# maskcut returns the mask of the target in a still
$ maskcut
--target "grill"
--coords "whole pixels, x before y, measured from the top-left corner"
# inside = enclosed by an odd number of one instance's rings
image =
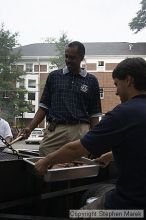
[[[18,156],[13,154],[3,153],[5,152],[0,152],[0,161],[14,160],[17,160],[18,158]]]
[[[59,181],[59,180],[53,177],[51,182],[49,177],[47,182],[33,174],[28,168],[28,163],[22,159],[18,159],[18,156],[16,155],[4,152],[0,152],[0,172],[1,176],[0,185],[0,213],[14,213],[19,215],[23,213],[24,217],[17,219],[26,219],[24,214],[33,216],[37,215],[44,216],[44,209],[46,217],[47,216],[59,217],[63,217],[67,215],[69,209],[78,209],[78,203],[83,192],[84,192],[90,187],[98,182],[109,178],[108,173],[108,169],[100,169],[98,177],[85,177],[79,180],[78,178],[69,180],[68,179]],[[34,155],[29,152],[30,157],[34,157]],[[23,155],[27,152],[22,151]]]

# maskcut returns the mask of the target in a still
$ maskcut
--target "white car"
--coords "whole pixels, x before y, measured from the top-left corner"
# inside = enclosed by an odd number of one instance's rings
[[[27,144],[32,143],[40,143],[44,136],[44,128],[35,128],[31,133],[29,137],[27,137],[29,138],[25,140],[26,145]]]

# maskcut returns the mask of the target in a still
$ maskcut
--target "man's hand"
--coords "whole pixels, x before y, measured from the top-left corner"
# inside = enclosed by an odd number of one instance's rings
[[[108,152],[104,154],[103,154],[98,158],[94,159],[97,161],[100,163],[101,163],[105,165],[105,167],[109,165],[109,164],[113,159],[113,155],[111,150],[110,152]]]
[[[45,175],[47,171],[48,167],[48,163],[46,159],[47,158],[45,158],[38,160],[35,164],[35,168],[37,173],[41,176]]]
[[[10,137],[6,137],[5,140],[8,142],[6,143],[11,143],[13,139],[13,138],[9,136]]]
[[[17,137],[22,136],[23,139],[27,139],[30,135],[31,134],[31,130],[28,128],[24,128],[26,129],[23,129],[19,132]]]

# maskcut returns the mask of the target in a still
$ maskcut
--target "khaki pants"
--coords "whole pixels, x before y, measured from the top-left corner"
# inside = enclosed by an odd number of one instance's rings
[[[68,143],[79,139],[85,135],[89,130],[89,124],[85,123],[78,123],[80,124],[70,125],[62,125],[64,124],[57,125],[55,131],[50,132],[48,129],[48,125],[44,133],[44,137],[40,145],[40,149],[39,150],[40,156],[46,156],[47,154],[52,152],[63,146],[63,145]]]

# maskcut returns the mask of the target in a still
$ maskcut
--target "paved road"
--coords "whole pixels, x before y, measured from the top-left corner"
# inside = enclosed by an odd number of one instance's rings
[[[25,141],[23,140],[21,141],[19,141],[13,144],[12,147],[15,149],[25,149],[34,150],[38,150],[39,148],[39,144],[25,144]]]

